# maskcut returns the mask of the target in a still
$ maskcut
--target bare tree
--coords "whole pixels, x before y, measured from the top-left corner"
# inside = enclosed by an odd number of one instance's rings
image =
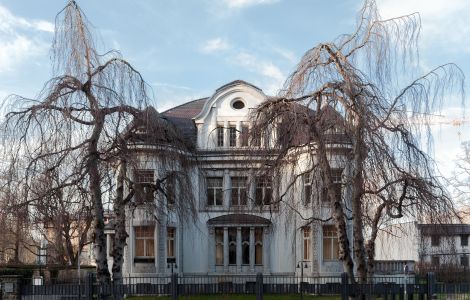
[[[54,77],[48,81],[36,99],[29,99],[19,96],[10,96],[6,101],[11,105],[3,128],[6,137],[5,141],[14,154],[26,157],[29,163],[24,173],[24,183],[31,187],[37,175],[45,172],[47,168],[63,172],[72,158],[76,158],[73,176],[68,176],[69,180],[62,181],[56,189],[67,186],[72,186],[85,181],[92,203],[94,252],[97,265],[97,276],[102,283],[110,279],[106,258],[103,213],[103,192],[109,192],[104,179],[105,162],[115,155],[116,138],[132,119],[142,117],[140,108],[144,107],[149,100],[147,86],[139,73],[114,50],[101,55],[97,52],[94,41],[85,17],[75,1],[69,1],[65,8],[58,14],[52,50]],[[49,165],[45,166],[41,163],[46,157]],[[36,200],[31,197],[28,201]]]
[[[276,132],[278,151],[274,166],[290,173],[293,181],[287,186],[292,189],[305,173],[319,179],[317,194],[326,196],[337,231],[339,242],[339,257],[352,282],[354,279],[354,263],[361,281],[373,273],[376,235],[382,224],[398,218],[426,218],[433,221],[454,212],[453,204],[435,174],[433,160],[421,147],[430,141],[429,124],[431,114],[440,108],[444,97],[454,92],[463,94],[463,75],[460,69],[452,64],[441,65],[417,77],[413,76],[420,70],[417,66],[417,45],[420,26],[419,14],[413,14],[391,19],[381,19],[374,0],[366,1],[359,15],[357,30],[351,34],[343,35],[332,42],[322,43],[307,51],[286,83],[280,95],[262,104],[252,116],[254,133]],[[301,209],[296,209],[308,222],[325,221],[326,217],[317,215],[313,212],[302,214]],[[341,170],[341,190],[337,189],[333,175],[336,168]],[[291,201],[290,206],[295,208],[295,199],[288,199],[284,192],[279,201]],[[353,237],[348,236],[348,224],[352,225]]]

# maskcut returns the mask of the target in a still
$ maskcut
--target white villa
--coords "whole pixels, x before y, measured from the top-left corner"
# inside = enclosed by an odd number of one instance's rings
[[[248,151],[248,141],[243,135],[250,129],[249,112],[267,99],[265,95],[258,87],[243,81],[234,81],[219,88],[210,97],[192,101],[173,108],[160,114],[180,131],[188,143],[193,145],[193,154],[198,161],[191,170],[192,188],[197,205],[197,222],[186,222],[170,211],[155,218],[157,211],[148,211],[147,205],[128,210],[126,227],[129,235],[126,248],[123,274],[127,276],[165,275],[174,272],[181,274],[253,274],[257,273],[287,275],[299,274],[302,267],[304,275],[336,275],[342,272],[342,265],[338,260],[338,243],[335,228],[332,223],[308,223],[285,204],[273,201],[286,190],[286,180],[282,175],[271,177],[258,175],[259,164],[269,152],[266,148],[275,151],[275,134],[267,135],[259,143],[265,146],[264,151]],[[312,213],[327,218],[331,215],[329,207],[315,196],[307,197],[313,191],[310,176],[301,176],[295,189],[291,189],[291,199],[302,205],[295,206],[306,216]],[[135,154],[139,156],[139,168],[132,170],[135,184],[153,183],[163,177],[160,157],[153,154],[152,145],[142,145]],[[105,229],[108,236],[108,250],[112,239],[113,230],[111,221]],[[342,168],[339,163],[334,172],[340,189]],[[178,185],[172,185],[176,190],[171,192],[174,201],[178,201]],[[346,149],[349,145],[338,143],[337,147]],[[152,192],[148,200],[154,201]],[[111,267],[112,256],[108,256]]]

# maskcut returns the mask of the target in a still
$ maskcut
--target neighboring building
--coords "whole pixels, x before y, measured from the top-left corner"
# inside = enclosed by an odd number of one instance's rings
[[[294,274],[301,271],[297,266],[301,260],[306,275],[335,275],[342,272],[342,265],[338,260],[338,241],[335,227],[331,221],[325,223],[317,222],[309,224],[283,203],[272,205],[287,188],[288,179],[282,176],[261,176],[259,163],[276,148],[276,133],[265,134],[259,141],[249,141],[246,137],[251,125],[248,116],[250,111],[266,100],[266,96],[259,88],[243,81],[235,81],[221,87],[210,97],[192,101],[166,111],[160,115],[184,135],[189,150],[197,161],[189,172],[192,177],[192,190],[197,203],[197,221],[188,225],[171,212],[148,211],[147,206],[138,206],[132,211],[128,209],[127,231],[129,235],[125,252],[124,275],[170,274],[171,268],[167,262],[174,260],[176,264],[175,272],[187,274],[255,274],[259,272],[266,274]],[[305,174],[295,182],[296,188],[289,190],[290,198],[298,204],[297,208],[305,215],[328,219],[331,215],[330,209],[312,187],[312,176]],[[176,151],[169,144],[145,144],[134,146],[139,157],[139,167],[132,171],[135,184],[155,183],[156,179],[165,177],[167,171],[161,158],[154,154],[153,147],[167,147],[169,151]],[[333,172],[340,192],[344,160],[344,150],[350,146],[345,141],[334,144],[335,150],[332,156]],[[168,193],[169,201],[178,201],[178,187],[174,184]],[[109,250],[113,233],[112,220],[106,227]],[[144,188],[142,197],[147,201],[156,201],[153,194],[146,193]],[[309,166],[299,166],[298,172],[302,175]],[[109,256],[110,268],[112,260]]]
[[[470,266],[469,261],[470,249],[469,244],[470,224],[419,224],[415,222],[410,222],[387,226],[377,238],[376,253],[376,260],[411,260],[416,262],[423,266],[435,268],[448,265],[457,266],[468,268]]]

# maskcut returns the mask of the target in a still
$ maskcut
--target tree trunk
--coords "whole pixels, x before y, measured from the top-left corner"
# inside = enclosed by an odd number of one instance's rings
[[[124,179],[126,175],[127,171],[127,163],[125,159],[123,159],[119,167],[119,171],[117,181],[116,197],[114,203],[114,210],[116,215],[115,222],[115,234],[112,252],[113,260],[112,270],[113,278],[114,283],[122,284],[122,269],[124,257],[124,249],[126,245],[126,240],[128,236],[125,226],[126,217],[125,210],[125,206],[126,202],[124,198]]]
[[[102,203],[101,186],[101,177],[99,171],[100,158],[98,151],[98,145],[99,137],[103,129],[104,123],[104,118],[99,111],[95,117],[95,124],[91,138],[88,147],[88,153],[87,170],[89,178],[89,187],[93,205],[94,254],[97,267],[97,279],[101,285],[110,282],[110,276],[108,268],[106,252],[106,240],[104,232],[104,211]]]

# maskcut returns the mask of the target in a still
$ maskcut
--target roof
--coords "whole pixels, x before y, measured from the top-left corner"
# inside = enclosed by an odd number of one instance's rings
[[[270,225],[271,221],[265,218],[258,216],[254,215],[242,214],[231,214],[227,215],[224,215],[217,217],[209,219],[207,222],[208,225],[228,225],[232,224],[241,225],[247,225],[251,224],[262,225]]]
[[[420,230],[422,235],[453,235],[470,234],[470,224],[419,224],[417,225]]]
[[[210,97],[206,97],[204,98],[196,99],[172,108],[162,113],[162,115],[169,117],[182,118],[191,119],[197,115],[202,109],[204,105],[209,98]]]

